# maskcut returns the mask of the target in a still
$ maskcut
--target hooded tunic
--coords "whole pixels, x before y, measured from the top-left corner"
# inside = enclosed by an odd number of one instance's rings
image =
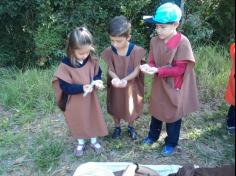
[[[174,46],[170,47],[162,40],[157,37],[152,38],[150,44],[150,49],[153,53],[154,61],[156,66],[160,68],[163,67],[171,67],[173,62],[183,60],[188,62],[185,72],[183,76],[183,81],[180,89],[175,89],[175,77],[159,77],[155,74],[152,86],[149,110],[152,116],[164,122],[170,123],[174,122],[178,120],[189,113],[196,111],[198,107],[199,101],[198,103],[196,80],[194,70],[195,60],[192,51],[191,45],[188,39],[182,34],[178,33],[179,37]]]
[[[140,116],[143,110],[144,85],[144,75],[140,72],[137,77],[132,80],[128,81],[126,88],[116,88],[112,86],[111,82],[111,78],[108,74],[107,83],[107,110],[109,114],[113,116],[113,118],[122,119],[129,122],[134,120]],[[145,58],[145,50],[141,47],[135,45],[131,52],[128,56],[120,56],[113,51],[111,47],[105,49],[102,54],[102,58],[104,59],[108,67],[108,69],[115,73],[120,79],[122,79],[127,76],[134,71],[135,68],[141,65],[142,59]]]
[[[96,90],[92,90],[94,91],[88,94],[84,97],[82,93],[77,94],[73,95],[68,95],[68,96],[64,113],[65,119],[72,137],[76,139],[80,138],[81,139],[94,137],[99,136],[104,136],[108,134],[108,132],[103,116],[100,105],[98,99],[96,95]],[[59,103],[62,97],[63,93],[61,89],[59,84],[59,80],[62,80],[70,84],[79,84],[81,85],[90,84],[94,76],[98,73],[99,69],[99,63],[90,57],[86,63],[83,67],[73,67],[69,65],[62,62],[59,66],[57,70],[54,75],[54,78],[52,82],[56,97],[57,104]]]

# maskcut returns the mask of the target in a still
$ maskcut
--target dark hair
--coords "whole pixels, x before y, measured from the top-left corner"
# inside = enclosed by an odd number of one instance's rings
[[[115,17],[111,20],[108,28],[108,32],[110,36],[117,37],[117,36],[120,37],[122,36],[127,37],[130,35],[131,29],[131,23],[129,22],[125,16],[117,16]]]

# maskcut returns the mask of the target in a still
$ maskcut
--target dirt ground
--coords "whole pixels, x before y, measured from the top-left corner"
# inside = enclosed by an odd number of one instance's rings
[[[148,133],[148,129],[150,117],[146,109],[144,115],[138,120],[135,126],[139,135],[139,140],[133,141],[127,136],[127,124],[122,122],[122,139],[117,141],[108,136],[100,139],[105,151],[100,155],[96,155],[88,145],[84,155],[80,158],[76,158],[73,154],[73,150],[76,145],[76,141],[71,138],[68,132],[64,118],[60,112],[54,114],[50,114],[45,116],[40,114],[37,118],[27,125],[14,127],[13,125],[11,130],[17,130],[21,133],[27,133],[25,141],[27,141],[27,145],[24,144],[18,141],[17,143],[24,152],[19,152],[15,155],[9,154],[9,157],[0,161],[0,163],[3,175],[21,176],[36,175],[57,175],[66,176],[72,175],[79,164],[92,161],[95,162],[136,162],[141,164],[164,165],[169,165],[173,164],[182,165],[189,163],[202,167],[212,167],[226,165],[235,163],[235,140],[234,136],[229,136],[225,128],[225,119],[222,113],[218,111],[212,110],[205,105],[199,111],[192,114],[187,118],[183,120],[179,144],[173,156],[168,157],[164,157],[160,154],[166,134],[164,126],[161,137],[156,143],[151,146],[145,146],[141,145],[142,138]],[[49,140],[59,139],[64,142],[63,151],[55,165],[50,167],[45,170],[38,167],[34,157],[30,153],[33,146],[34,148],[33,142],[42,132],[42,127],[46,128],[48,132],[55,137]],[[3,152],[9,148],[13,148],[13,153],[17,151],[14,141],[11,145],[1,145],[1,138],[0,140],[0,148]],[[113,123],[109,115],[105,116],[109,131],[111,135],[113,128]],[[4,111],[0,106],[0,116],[4,117],[13,118],[13,113]],[[40,144],[37,145],[40,149]]]

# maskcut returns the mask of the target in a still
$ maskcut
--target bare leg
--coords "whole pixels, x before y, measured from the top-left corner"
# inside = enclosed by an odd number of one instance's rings
[[[120,127],[120,119],[114,118],[115,127]]]

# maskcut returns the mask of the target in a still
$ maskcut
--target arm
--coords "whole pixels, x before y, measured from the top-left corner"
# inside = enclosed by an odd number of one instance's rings
[[[84,85],[78,84],[71,84],[64,81],[60,79],[59,78],[59,83],[60,87],[63,91],[64,92],[69,95],[73,95],[77,94],[84,93],[83,86]]]
[[[110,70],[108,72],[109,76],[113,79],[116,78],[120,79],[119,78],[115,73]]]
[[[188,61],[177,61],[172,65],[174,66],[168,67],[162,67],[158,68],[158,73],[157,71],[158,77],[176,77],[180,76],[184,74],[188,63]]]
[[[153,54],[151,49],[149,52],[149,54],[148,65],[152,67],[156,67],[154,60]]]
[[[136,76],[137,78],[137,74],[138,75],[140,71],[139,66],[135,68],[133,72],[121,80],[125,80],[128,81],[133,80]]]

